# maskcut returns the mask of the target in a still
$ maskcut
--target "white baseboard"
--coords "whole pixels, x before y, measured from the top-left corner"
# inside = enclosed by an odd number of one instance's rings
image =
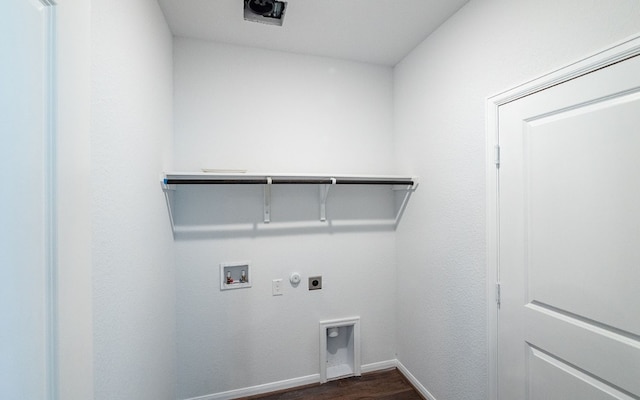
[[[396,360],[396,365],[398,369],[411,383],[426,399],[431,400],[436,400],[434,396],[418,381],[400,361]]]
[[[278,391],[320,382],[320,374],[313,374],[311,375],[295,378],[259,385],[238,389],[212,394],[190,398],[184,400],[226,400]],[[384,369],[395,368],[398,362],[394,359],[385,361],[363,365],[361,367],[361,372],[366,373]]]
[[[272,392],[315,383],[319,383],[320,379],[320,374],[314,374],[306,376],[290,379],[259,385],[233,390],[212,394],[186,399],[184,400],[226,400]]]
[[[398,367],[397,366],[397,362],[396,358],[391,360],[384,361],[363,365],[361,367],[361,372],[364,373],[374,372],[376,371],[394,368]]]

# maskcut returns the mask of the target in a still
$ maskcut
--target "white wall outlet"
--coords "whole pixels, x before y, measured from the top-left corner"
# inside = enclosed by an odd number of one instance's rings
[[[283,287],[282,283],[282,279],[273,279],[272,282],[272,295],[275,296],[279,296],[283,295],[283,290],[282,292]]]

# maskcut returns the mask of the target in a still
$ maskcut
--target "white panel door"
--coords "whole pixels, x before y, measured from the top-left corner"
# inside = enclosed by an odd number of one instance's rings
[[[49,390],[49,316],[48,285],[49,273],[47,260],[49,239],[47,218],[49,204],[47,170],[47,147],[50,139],[48,41],[49,9],[37,0],[3,0],[0,6],[0,173],[1,178],[0,215],[0,397],[4,400],[48,399]]]
[[[499,174],[499,279],[501,283],[501,306],[498,316],[498,394],[500,400],[640,399],[640,57],[635,57],[506,104],[499,107],[499,139],[501,154]]]

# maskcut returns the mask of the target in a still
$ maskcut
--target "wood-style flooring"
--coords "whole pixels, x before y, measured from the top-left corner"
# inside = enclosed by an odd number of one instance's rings
[[[300,399],[309,400],[320,400],[339,399],[343,400],[364,399],[391,400],[425,400],[396,368],[364,374],[360,377],[347,378],[320,384],[309,385],[288,390],[242,398],[241,400],[296,400]]]

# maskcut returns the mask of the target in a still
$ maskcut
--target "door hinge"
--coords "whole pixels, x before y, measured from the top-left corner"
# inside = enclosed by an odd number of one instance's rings
[[[495,145],[494,148],[494,162],[496,166],[496,168],[499,168],[500,164],[500,147],[499,145]]]
[[[500,283],[496,283],[496,301],[498,309],[500,309],[501,303],[501,285]]]

